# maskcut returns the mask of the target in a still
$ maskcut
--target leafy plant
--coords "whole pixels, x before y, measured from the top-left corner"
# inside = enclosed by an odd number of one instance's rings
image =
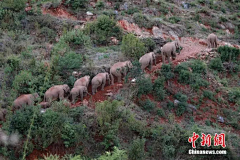
[[[150,93],[152,91],[153,87],[153,86],[152,82],[150,78],[140,77],[142,78],[138,78],[136,81],[136,85],[138,86],[138,96],[140,97],[141,95],[145,95]]]
[[[146,49],[147,54],[149,52],[153,52],[156,46],[156,44],[153,39],[149,38],[145,38],[140,40],[145,44],[143,45],[147,48]]]
[[[123,37],[123,42],[122,40],[121,50],[125,56],[133,58],[138,59],[145,53],[146,53],[146,49],[144,45],[144,43],[143,43],[136,37],[132,34],[128,34],[124,36]]]
[[[213,92],[208,90],[204,90],[203,92],[203,96],[212,100],[216,99],[214,97],[214,96]]]
[[[185,95],[179,92],[180,93],[175,94],[174,97],[181,102],[187,102],[188,98],[187,95]]]
[[[176,110],[176,114],[177,116],[181,116],[186,110],[187,103],[185,102],[180,102],[178,105],[177,109]]]
[[[156,104],[149,99],[146,99],[148,100],[140,101],[140,103],[141,107],[145,110],[149,112],[155,108],[156,106]]]
[[[153,94],[155,98],[155,99],[159,101],[164,99],[166,95],[166,93],[164,89],[164,85],[165,79],[164,77],[159,77],[154,81],[153,88]]]
[[[207,66],[203,61],[199,60],[193,60],[195,61],[191,61],[190,65],[189,65],[194,73],[201,73],[199,74],[203,73],[206,73]]]
[[[144,147],[146,141],[147,140],[138,138],[134,140],[131,145],[129,151],[129,158],[132,160],[143,160],[145,156],[145,152]]]
[[[215,58],[211,60],[209,64],[209,66],[210,68],[218,71],[222,71],[223,70],[223,66],[222,62],[220,58]]]
[[[164,76],[166,80],[172,79],[174,77],[174,73],[172,72],[172,68],[170,64],[163,64],[161,68],[161,74]]]
[[[2,0],[2,4],[1,4],[3,8],[8,9],[9,9],[13,10],[17,12],[23,10],[25,7],[25,3],[26,5],[27,0]]]
[[[21,94],[23,93],[27,94],[31,92],[30,90],[31,86],[31,83],[33,79],[33,77],[31,73],[27,71],[21,71],[15,78],[13,82],[13,87],[17,92]]]
[[[145,15],[144,15],[140,13],[134,13],[133,18],[134,22],[140,27],[143,27],[149,29],[147,28],[152,28],[154,24],[152,20],[151,22],[151,19]]]
[[[65,5],[70,6],[71,6],[72,9],[76,10],[80,8],[84,8],[87,7],[88,0],[66,0],[65,3]]]
[[[220,53],[221,60],[224,62],[225,61],[236,61],[238,57],[240,54],[240,49],[239,49],[232,47],[224,46],[220,46],[220,48],[219,46],[217,50],[219,54]]]

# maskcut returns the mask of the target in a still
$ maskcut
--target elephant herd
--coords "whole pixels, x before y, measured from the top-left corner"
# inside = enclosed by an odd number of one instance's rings
[[[40,106],[44,107],[50,107],[51,102],[58,99],[62,100],[68,98],[73,102],[74,104],[78,96],[83,100],[83,97],[89,94],[87,89],[89,85],[90,81],[90,75],[85,76],[80,78],[76,80],[72,89],[66,84],[53,86],[46,91],[44,95],[44,101],[40,103]],[[113,85],[114,85],[114,76],[116,76],[119,83],[121,81],[122,75],[126,76],[128,70],[133,67],[131,61],[125,61],[123,62],[118,62],[112,65],[110,69],[110,73],[105,72],[103,73],[99,73],[94,77],[93,77],[91,81],[92,89],[92,96],[97,92],[97,88],[101,86],[101,90],[103,91],[107,81]],[[165,57],[167,57],[170,64],[170,56],[174,60],[176,57],[176,51],[180,46],[179,41],[172,41],[174,42],[169,42],[164,45],[161,49],[162,60],[165,64]],[[39,99],[39,95],[36,93],[31,94],[24,94],[18,97],[13,103],[13,110],[18,109],[25,105],[33,105],[35,100]],[[154,52],[144,54],[142,57],[140,57],[139,61],[141,65],[141,69],[144,71],[145,68],[149,66],[150,71],[154,60],[156,66],[156,56]],[[207,39],[208,47],[215,48],[217,47],[217,38],[215,34],[210,34]]]

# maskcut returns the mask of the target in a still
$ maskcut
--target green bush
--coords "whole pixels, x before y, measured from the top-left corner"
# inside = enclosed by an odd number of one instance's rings
[[[209,64],[209,66],[210,68],[218,71],[222,71],[223,70],[223,66],[222,62],[220,58],[215,58],[211,60]]]
[[[206,120],[205,123],[207,126],[211,126],[211,121],[210,120]]]
[[[168,100],[167,104],[167,108],[170,110],[174,108],[174,103]]]
[[[181,93],[178,93],[174,95],[175,98],[181,102],[187,102],[188,98],[187,95],[185,95]]]
[[[116,22],[112,19],[105,15],[101,15],[101,16],[96,19],[98,20],[88,23],[87,24],[84,30],[85,33],[90,36],[94,43],[98,45],[106,45],[111,42],[111,37],[115,37],[120,40],[121,40],[122,36],[122,32],[119,26],[117,26]]]
[[[190,66],[193,72],[196,73],[206,73],[207,66],[203,61],[199,60],[195,60],[190,62]]]
[[[192,73],[190,71],[186,70],[181,70],[178,77],[178,81],[181,83],[190,84],[192,79]]]
[[[125,150],[122,150],[118,149],[115,145],[113,149],[115,149],[111,152],[107,152],[103,155],[98,158],[98,160],[127,160],[128,158],[128,156]]]
[[[2,0],[1,4],[3,8],[8,9],[14,10],[15,11],[19,11],[24,9],[25,7],[25,3],[26,5],[27,0]]]
[[[103,1],[97,1],[96,5],[97,9],[103,9],[104,7],[105,6]]]
[[[164,110],[162,108],[158,108],[160,109],[157,109],[157,115],[163,118],[167,118],[166,117]]]
[[[71,8],[75,10],[79,9],[80,8],[86,8],[88,3],[88,0],[66,0],[65,3],[66,6],[69,6],[69,4]]]
[[[220,53],[221,60],[224,62],[227,61],[236,61],[238,57],[240,54],[240,49],[239,49],[232,47],[224,46],[220,46],[220,48],[219,46],[217,50],[218,52],[219,53]]]
[[[83,55],[79,54],[73,52],[69,52],[71,53],[66,54],[62,57],[59,58],[59,71],[67,71],[77,69],[79,69],[82,64],[83,60],[82,56]]]
[[[240,89],[238,88],[230,90],[228,94],[228,98],[230,102],[234,102],[237,103],[237,101],[239,105],[240,103]]]
[[[132,143],[129,150],[129,154],[128,154],[130,159],[133,160],[141,160],[145,159],[145,152],[144,148],[146,140],[145,139],[141,139],[137,138],[139,139],[135,139]]]
[[[123,37],[123,42],[122,40],[121,50],[125,56],[138,59],[143,55],[146,53],[146,47],[145,49],[144,43],[143,43],[136,37],[132,34],[128,34],[124,36]]]
[[[129,7],[127,11],[125,12],[130,15],[131,15],[135,13],[139,12],[139,9],[135,7]]]
[[[161,68],[161,73],[165,78],[167,80],[174,78],[174,73],[172,72],[172,68],[170,64],[163,64]]]
[[[156,104],[152,101],[150,99],[146,99],[148,100],[140,101],[140,106],[145,110],[149,112],[153,110],[156,106]]]
[[[173,23],[173,24],[177,23],[181,21],[181,18],[180,17],[176,17],[174,16],[169,18],[169,22]]]
[[[178,116],[182,116],[183,113],[185,113],[187,105],[187,103],[185,102],[180,102],[178,105],[177,109],[176,110],[176,115]]]
[[[176,73],[180,73],[183,69],[185,71],[189,71],[188,66],[189,68],[189,64],[186,62],[182,62],[184,63],[181,63],[175,67],[174,72]]]
[[[215,100],[214,95],[214,93],[213,92],[208,90],[204,90],[203,92],[203,96],[212,100]]]
[[[27,71],[21,71],[15,78],[13,82],[13,87],[19,94],[23,94],[23,93],[27,94],[31,92],[30,90],[32,86],[32,83],[31,83],[33,79],[32,73]]]
[[[147,54],[149,52],[153,52],[156,46],[156,44],[153,39],[149,38],[145,38],[140,40],[143,42],[146,49]]]
[[[164,89],[165,78],[163,77],[159,77],[154,81],[153,88],[153,95],[156,100],[159,101],[164,99],[166,95],[166,93]]]
[[[136,86],[138,86],[138,97],[142,96],[140,95],[145,95],[150,93],[153,89],[153,85],[151,80],[150,78],[140,77],[142,78],[138,78],[136,81]]]
[[[192,88],[197,90],[198,89],[201,87],[208,87],[209,86],[209,82],[206,80],[205,80],[197,74],[193,74],[193,80],[191,84],[190,85]]]
[[[18,56],[11,56],[7,58],[7,64],[11,69],[11,71],[18,71],[20,68],[20,61],[21,61]]]
[[[53,41],[51,42],[55,41],[56,34],[57,34],[54,30],[47,27],[44,27],[40,29],[40,36],[45,38],[45,41]]]
[[[144,15],[140,13],[134,13],[133,18],[134,22],[140,27],[143,28],[141,27],[149,29],[153,27],[154,25],[154,24],[150,18],[145,15]]]

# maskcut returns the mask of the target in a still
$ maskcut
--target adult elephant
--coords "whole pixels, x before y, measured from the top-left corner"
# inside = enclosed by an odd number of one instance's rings
[[[44,97],[44,101],[46,102],[50,102],[58,99],[58,97],[61,101],[62,100],[66,97],[64,96],[67,95],[70,91],[70,89],[68,85],[66,84],[62,85],[57,85],[53,86],[46,91]]]
[[[156,56],[154,52],[149,52],[151,53],[144,54],[139,60],[139,61],[141,65],[141,68],[144,72],[144,70],[148,65],[150,70],[151,70],[153,62],[153,60],[156,66]]]
[[[208,48],[217,48],[217,36],[216,35],[212,33],[213,34],[209,34],[208,36],[207,39]]]
[[[74,87],[79,86],[83,86],[88,87],[90,80],[90,76],[86,75],[88,76],[85,76],[75,81],[74,86]]]
[[[179,42],[177,41],[172,41],[174,42],[169,42],[165,44],[162,48],[161,52],[162,58],[163,63],[165,64],[165,57],[167,57],[170,64],[171,61],[170,58],[171,56],[173,61],[174,59],[175,61],[176,55],[176,51],[179,47],[180,48]]]
[[[122,81],[121,80],[122,73],[125,77],[127,73],[127,71],[128,69],[133,67],[132,63],[130,61],[126,61],[124,62],[118,62],[113,65],[110,69],[110,73],[111,77],[112,85],[114,85],[114,77],[115,75],[118,79],[118,82]]]
[[[81,97],[81,101],[83,101],[84,93],[85,93],[89,94],[87,90],[87,87],[83,86],[77,86],[73,88],[72,89],[70,93],[70,96],[73,104],[74,103],[75,103],[76,98],[79,96]]]
[[[13,103],[13,107],[14,111],[15,109],[19,109],[23,106],[30,105],[34,105],[34,101],[36,101],[39,97],[38,93],[34,93],[32,94],[24,94],[20,96],[16,99],[15,99]]]
[[[106,73],[99,73],[93,78],[91,82],[92,84],[92,93],[93,95],[97,92],[97,88],[102,85],[102,89],[103,91],[106,83],[106,80],[108,80],[110,86],[110,78],[109,73],[105,72]]]

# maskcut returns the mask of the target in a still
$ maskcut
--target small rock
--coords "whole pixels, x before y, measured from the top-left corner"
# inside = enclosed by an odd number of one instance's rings
[[[122,84],[117,84],[117,87],[122,87],[124,85]]]
[[[158,27],[154,26],[153,25],[152,31],[153,35],[155,38],[162,37],[162,32]]]
[[[112,92],[104,94],[107,96],[111,96],[109,97],[113,96],[113,93]]]
[[[184,9],[189,9],[189,5],[190,7],[189,3],[183,2],[182,3]]]
[[[135,78],[131,80],[131,83],[135,83],[136,82],[136,78]]]
[[[181,101],[179,101],[175,99],[174,102],[174,107],[177,107],[180,102]]]
[[[85,13],[89,16],[93,16],[93,13],[88,11]]]
[[[85,98],[82,103],[84,107],[85,106],[88,106],[88,102]]]
[[[224,123],[224,118],[218,115],[217,114],[217,118],[219,122]]]
[[[226,27],[225,26],[221,24],[220,26],[222,29],[226,29]]]
[[[45,113],[47,111],[45,109],[41,109],[40,113]]]
[[[197,110],[196,107],[190,104],[188,104],[188,107],[196,111]]]

